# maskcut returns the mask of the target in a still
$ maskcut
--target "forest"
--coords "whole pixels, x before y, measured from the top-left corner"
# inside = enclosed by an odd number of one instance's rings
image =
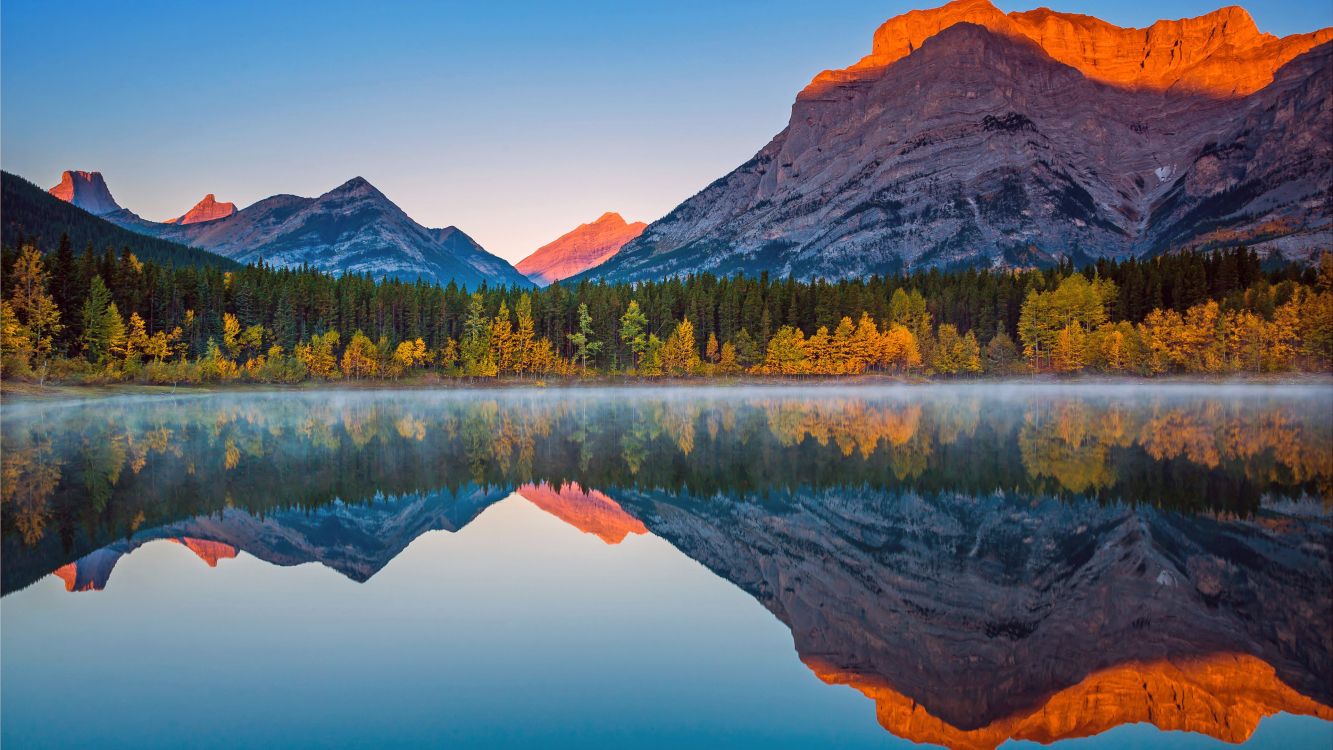
[[[136,382],[166,384],[444,378],[631,376],[838,376],[878,372],[923,377],[1098,373],[1131,375],[1320,372],[1333,370],[1333,255],[1325,254],[1316,265],[1268,264],[1246,247],[1048,269],[929,271],[836,282],[701,275],[633,285],[586,282],[540,289],[465,288],[253,265],[235,268],[144,260],[127,248],[75,251],[67,235],[48,249],[25,237],[0,255],[5,288],[0,313],[0,375],[6,380],[69,383]]]

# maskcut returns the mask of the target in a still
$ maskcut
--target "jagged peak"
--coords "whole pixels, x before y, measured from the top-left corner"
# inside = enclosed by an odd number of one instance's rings
[[[59,183],[47,191],[52,195],[96,215],[105,214],[122,209],[111,194],[101,173],[96,171],[64,170]]]
[[[1005,14],[986,0],[956,0],[938,8],[910,11],[885,21],[874,33],[871,54],[846,69],[821,72],[802,94],[816,93],[838,84],[872,75],[918,50],[927,39],[952,26],[971,22],[999,34],[1031,40],[1050,56],[1094,80],[1133,89],[1163,90],[1172,89],[1216,96],[1238,96],[1252,93],[1272,82],[1275,71],[1296,56],[1333,37],[1333,28],[1280,38],[1259,31],[1250,13],[1238,6],[1227,6],[1197,17],[1174,20],[1160,20],[1145,28],[1123,28],[1088,15],[1064,13],[1042,8]]]

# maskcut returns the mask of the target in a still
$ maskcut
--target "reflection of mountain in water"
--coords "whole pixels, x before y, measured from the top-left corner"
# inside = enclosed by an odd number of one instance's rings
[[[540,508],[611,544],[650,530],[755,597],[791,629],[799,657],[825,682],[850,685],[875,701],[879,722],[897,736],[959,748],[988,750],[1011,738],[1047,741],[1096,734],[1124,723],[1149,722],[1161,728],[1195,731],[1233,742],[1247,739],[1262,718],[1280,711],[1330,718],[1330,525],[1319,509],[1288,503],[1247,520],[1184,516],[1147,508],[991,497],[894,495],[866,488],[799,492],[761,497],[695,497],[632,489],[605,494],[576,487],[524,486],[518,492]],[[459,530],[508,491],[477,488],[256,516],[236,509],[163,527],[95,552],[58,571],[70,589],[101,588],[118,556],[152,539],[177,539],[197,550],[240,549],[279,566],[316,561],[363,582],[426,530]]]
[[[655,533],[757,598],[791,628],[798,653],[825,681],[851,684],[876,699],[882,724],[898,735],[962,746],[994,746],[997,734],[1093,733],[1125,721],[1151,721],[1165,728],[1194,728],[1225,739],[1247,736],[1260,716],[1283,710],[1330,717],[1330,658],[1330,529],[1326,517],[1267,511],[1247,521],[1185,516],[1145,508],[993,497],[896,495],[851,489],[748,498],[691,498],[641,491],[613,493]],[[1062,718],[1048,715],[1080,690],[1100,701],[1143,709],[1122,721],[1078,710]],[[1217,726],[1189,727],[1208,704],[1191,697],[1234,680],[1233,701],[1215,696]],[[1142,674],[1141,687],[1118,699],[1114,687],[1132,684],[1131,674]],[[1303,703],[1283,682],[1324,704]],[[1236,690],[1240,685],[1262,683],[1263,691]]]
[[[211,567],[243,551],[272,564],[286,566],[316,562],[360,583],[370,579],[419,536],[431,530],[458,531],[491,505],[510,494],[507,488],[470,486],[459,490],[377,499],[364,504],[338,501],[314,510],[281,510],[260,516],[232,508],[140,533],[92,552],[55,570],[70,592],[103,590],[118,559],[148,542],[164,539],[180,543],[193,551]],[[519,488],[516,492],[537,507],[585,533],[593,534],[608,544],[619,544],[627,535],[648,533],[644,525],[603,493],[574,486],[528,485]]]
[[[431,530],[458,531],[483,510],[510,493],[506,488],[467,487],[455,492],[444,491],[392,498],[379,498],[367,503],[335,502],[315,510],[282,510],[259,516],[234,508],[134,534],[130,539],[104,547],[60,568],[56,573],[66,582],[67,591],[103,590],[119,558],[148,542],[164,539],[182,542],[213,567],[219,557],[234,557],[238,550],[280,567],[317,562],[361,583],[379,571],[419,536]]]
[[[610,545],[651,532],[750,594],[790,628],[798,655],[824,682],[850,685],[875,701],[880,722],[896,735],[963,748],[990,748],[1011,737],[1043,741],[1089,735],[1129,721],[1200,732],[1235,742],[1249,736],[1261,718],[1279,710],[1333,719],[1331,524],[1327,498],[1333,497],[1333,434],[1329,392],[1277,398],[1255,390],[1231,399],[1070,389],[991,397],[975,389],[928,389],[861,398],[788,396],[603,399],[580,396],[455,399],[426,396],[257,397],[71,408],[59,414],[8,412],[3,440],[3,591],[10,594],[55,570],[70,591],[102,588],[120,556],[153,539],[177,540],[211,564],[242,551],[281,566],[314,561],[365,582],[426,530],[459,530],[514,487],[535,506]]]

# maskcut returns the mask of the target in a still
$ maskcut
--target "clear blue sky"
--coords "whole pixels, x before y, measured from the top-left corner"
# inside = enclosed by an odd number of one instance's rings
[[[243,206],[274,193],[317,195],[355,175],[365,176],[423,225],[458,225],[495,253],[514,261],[580,222],[614,209],[633,219],[652,220],[748,158],[784,126],[795,94],[819,70],[848,65],[869,51],[872,32],[884,19],[934,0],[841,0],[829,3],[789,0],[549,3],[300,2],[62,3],[45,0],[4,0],[0,20],[0,164],[48,188],[64,169],[101,170],[119,203],[156,221],[181,214],[208,191]],[[1056,10],[1093,14],[1122,26],[1144,26],[1156,19],[1199,15],[1218,6],[1196,0],[1137,3],[1055,0]],[[1263,31],[1284,35],[1333,25],[1329,0],[1266,0],[1245,5]],[[996,4],[1008,12],[1039,4],[1005,0]]]

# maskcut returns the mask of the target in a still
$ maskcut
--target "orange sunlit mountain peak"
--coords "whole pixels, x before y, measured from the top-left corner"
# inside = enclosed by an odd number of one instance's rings
[[[218,202],[214,194],[209,193],[184,215],[167,220],[163,223],[185,225],[210,221],[228,217],[236,213],[236,205],[231,202]]]
[[[631,534],[647,534],[648,530],[643,523],[622,509],[620,505],[603,493],[595,490],[585,490],[574,484],[567,484],[558,489],[544,482],[540,484],[527,484],[518,488],[517,493],[539,508],[562,520],[581,531],[595,535],[608,544],[618,544]]]
[[[640,235],[648,226],[643,222],[628,223],[618,212],[606,212],[593,222],[585,223],[538,249],[516,265],[517,270],[539,284],[544,285],[567,278],[603,262],[613,255],[623,246]]]
[[[813,657],[803,661],[824,683],[848,685],[875,701],[878,722],[892,734],[919,743],[943,745],[954,750],[993,750],[1010,739],[1050,744],[1057,741],[1097,735],[1124,724],[1148,723],[1162,730],[1194,732],[1235,744],[1248,740],[1264,717],[1282,712],[1333,720],[1333,710],[1284,684],[1272,666],[1249,654],[1225,653],[1181,661],[1130,662],[1095,672],[1078,683],[1053,693],[1039,706],[977,728],[959,728],[931,714],[927,707],[894,689],[885,679],[840,669]]]
[[[957,0],[937,8],[911,11],[889,19],[875,31],[871,53],[846,69],[821,72],[803,92],[803,96],[817,95],[838,84],[876,76],[879,72],[918,49],[926,40],[959,23],[975,24],[998,34],[1035,43],[1052,58],[1081,72],[1087,78],[1125,88],[1196,93],[1222,97],[1249,95],[1270,83],[1279,67],[1333,37],[1333,27],[1280,38],[1260,31],[1246,9],[1231,5],[1194,18],[1158,21],[1145,28],[1122,28],[1088,15],[1062,13],[1043,8],[1006,14],[986,0]]]

